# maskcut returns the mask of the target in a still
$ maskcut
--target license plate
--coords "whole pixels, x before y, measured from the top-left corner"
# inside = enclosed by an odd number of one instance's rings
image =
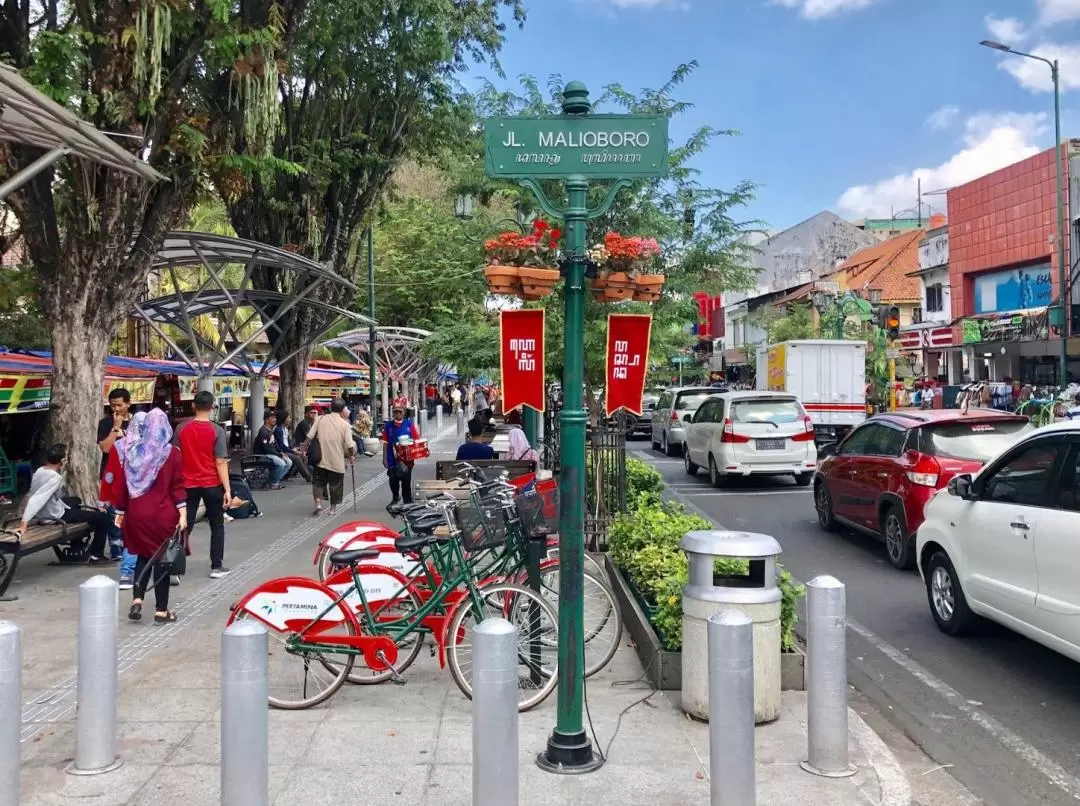
[[[759,439],[755,441],[757,450],[784,450],[786,446],[786,439]]]

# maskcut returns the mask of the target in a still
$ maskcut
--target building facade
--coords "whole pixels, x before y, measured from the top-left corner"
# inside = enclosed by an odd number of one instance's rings
[[[959,383],[963,373],[963,350],[954,343],[952,323],[952,295],[949,274],[949,249],[948,228],[941,216],[935,228],[927,232],[918,245],[918,269],[909,274],[919,282],[920,304],[913,313],[912,323],[902,329],[898,340],[901,351],[907,354],[915,375],[950,383]]]

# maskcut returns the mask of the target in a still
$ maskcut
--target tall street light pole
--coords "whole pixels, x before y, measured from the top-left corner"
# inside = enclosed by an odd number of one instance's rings
[[[375,271],[373,247],[373,226],[369,224],[366,234],[368,288],[369,297],[368,304],[370,321],[369,326],[369,347],[368,352],[369,374],[369,402],[373,431],[377,420],[377,404],[378,396],[377,385],[376,352],[375,297]]]
[[[1061,144],[1061,129],[1059,67],[1058,59],[1051,60],[1034,54],[1018,51],[1002,43],[990,40],[982,40],[980,45],[1005,53],[1042,62],[1049,66],[1053,83],[1055,136],[1054,149],[1056,192],[1057,234],[1057,251],[1059,284],[1058,307],[1060,314],[1060,323],[1059,384],[1064,387],[1068,382],[1068,354],[1067,350],[1068,324],[1066,295],[1069,285],[1065,262],[1063,179]]]

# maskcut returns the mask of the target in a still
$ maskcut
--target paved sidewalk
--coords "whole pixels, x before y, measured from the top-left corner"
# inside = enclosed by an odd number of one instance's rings
[[[0,607],[0,617],[20,622],[25,631],[23,781],[23,805],[94,804],[98,806],[209,806],[219,803],[220,636],[229,604],[260,581],[281,575],[313,575],[312,552],[332,522],[308,516],[308,487],[295,484],[279,495],[261,495],[265,518],[230,523],[228,558],[236,572],[221,582],[205,579],[206,561],[197,547],[191,574],[176,591],[181,622],[167,627],[120,625],[121,654],[119,751],[125,764],[113,773],[87,778],[69,776],[62,770],[74,752],[74,673],[78,583],[91,572],[46,567],[20,569],[21,601]],[[471,804],[471,705],[426,651],[406,674],[407,685],[346,686],[326,704],[304,712],[270,711],[271,803],[289,806],[301,803],[413,803],[449,806]],[[589,714],[608,763],[595,774],[559,777],[541,771],[534,762],[554,724],[555,695],[520,721],[521,806],[552,804],[705,804],[709,799],[707,726],[684,718],[678,707],[678,693],[652,693],[642,681],[642,670],[632,649],[624,643],[612,665],[588,681]],[[911,800],[904,772],[881,740],[851,711],[852,759],[860,769],[853,778],[834,780],[811,777],[797,766],[805,756],[805,696],[786,692],[779,721],[756,729],[759,804],[876,804],[902,806]],[[358,465],[358,491],[364,495],[358,516],[348,510],[339,520],[385,517],[386,488],[377,461]],[[453,430],[436,445],[436,450],[451,451]]]

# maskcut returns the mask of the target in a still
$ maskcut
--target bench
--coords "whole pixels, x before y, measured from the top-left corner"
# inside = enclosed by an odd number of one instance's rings
[[[537,471],[536,462],[523,460],[492,459],[490,460],[475,460],[467,463],[484,471],[485,475],[493,478],[504,470],[509,473],[510,478],[514,478]],[[436,462],[436,480],[443,481],[455,480],[461,471],[460,462],[453,460],[442,460]]]
[[[64,564],[85,563],[89,546],[90,529],[87,524],[48,523],[31,526],[22,537],[13,532],[0,531],[0,601],[10,601],[16,597],[5,598],[6,591],[13,579],[18,562],[21,557],[47,549],[52,548],[59,562]]]

